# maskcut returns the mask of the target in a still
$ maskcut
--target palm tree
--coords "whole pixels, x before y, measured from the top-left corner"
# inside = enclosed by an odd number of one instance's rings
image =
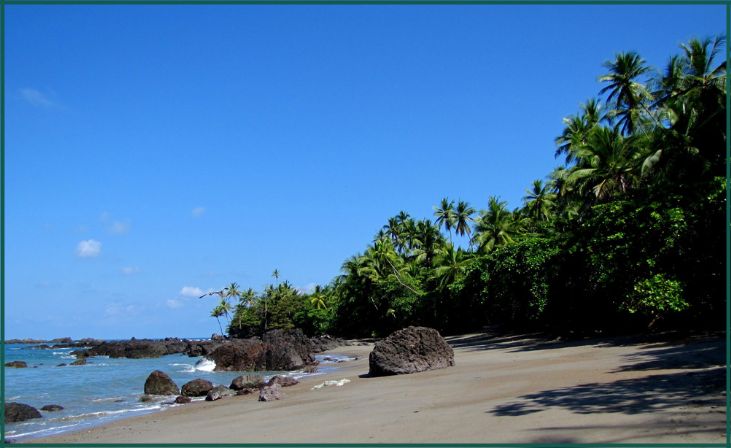
[[[439,227],[444,227],[449,234],[451,243],[452,237],[451,230],[456,221],[454,211],[454,201],[450,201],[446,198],[443,198],[439,207],[434,207],[435,224]]]
[[[471,223],[474,221],[472,217],[476,210],[470,206],[466,201],[459,200],[454,211],[455,223],[455,232],[461,236],[467,236],[470,241],[471,246]]]
[[[581,114],[578,116],[570,116],[563,119],[566,126],[560,136],[555,139],[557,147],[555,157],[565,154],[565,162],[567,165],[574,162],[576,153],[585,146],[590,132],[603,118],[599,101],[595,99],[591,99],[581,105]]]
[[[536,221],[548,221],[551,215],[555,197],[555,194],[550,191],[550,185],[544,185],[541,180],[533,180],[532,190],[526,190],[526,194],[523,198],[524,203],[530,217]]]
[[[467,254],[460,249],[456,249],[452,244],[447,244],[437,259],[435,268],[433,274],[438,283],[440,289],[444,289],[455,281],[460,275],[464,273],[468,259]]]
[[[222,337],[224,334],[220,320],[219,318],[225,314],[225,312],[223,308],[219,304],[213,309],[211,313],[211,317],[215,317],[216,318],[219,325],[220,330]]]
[[[512,235],[515,227],[513,219],[505,201],[499,201],[497,197],[491,196],[488,201],[488,206],[487,210],[481,211],[480,215],[476,221],[474,238],[480,250],[489,251],[498,246],[502,246],[514,242]]]
[[[586,191],[590,188],[596,198],[603,199],[617,193],[624,193],[630,189],[634,183],[639,163],[638,159],[640,154],[633,147],[634,139],[630,137],[624,138],[617,129],[599,128],[592,133],[588,145],[579,154],[579,165],[572,170],[567,180],[578,187],[579,191]]]
[[[314,290],[310,297],[310,303],[318,309],[323,309],[327,308],[324,298],[323,290],[320,285],[316,285]]]
[[[644,103],[649,99],[650,95],[645,86],[637,81],[640,77],[647,74],[650,70],[643,59],[635,52],[624,52],[616,55],[614,61],[608,61],[604,65],[610,72],[598,79],[609,84],[600,90],[600,94],[608,93],[606,101],[615,107],[607,113],[610,119],[618,118],[616,126],[625,135],[632,134],[640,123],[641,119],[641,109],[650,114]]]

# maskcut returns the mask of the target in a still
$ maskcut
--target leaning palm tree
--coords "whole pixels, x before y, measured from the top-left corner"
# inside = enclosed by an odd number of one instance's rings
[[[600,94],[607,94],[606,102],[614,107],[607,113],[610,119],[617,119],[616,126],[624,135],[632,135],[642,120],[641,111],[650,114],[645,104],[651,97],[648,91],[639,79],[650,71],[644,60],[635,52],[624,52],[616,55],[614,61],[608,61],[604,65],[610,72],[598,79],[609,84],[600,90]]]
[[[224,334],[219,317],[220,319],[225,313],[224,309],[219,304],[213,309],[211,313],[211,317],[215,317],[217,320],[220,330],[222,337]]]

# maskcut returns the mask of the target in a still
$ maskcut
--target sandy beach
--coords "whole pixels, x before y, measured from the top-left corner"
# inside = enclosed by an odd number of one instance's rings
[[[367,376],[370,345],[338,347],[330,352],[355,356],[359,359],[345,363],[336,373],[306,378],[300,384],[284,389],[285,396],[277,402],[259,402],[252,396],[234,397],[213,402],[198,402],[153,414],[123,420],[89,430],[27,441],[34,443],[337,443],[342,442],[389,443],[463,442],[484,443],[725,443],[725,369],[724,340],[720,337],[698,337],[672,340],[613,338],[563,342],[536,338],[532,335],[493,336],[478,334],[446,338],[455,349],[455,367],[407,375],[371,378]],[[320,382],[349,378],[346,385],[312,390]]]

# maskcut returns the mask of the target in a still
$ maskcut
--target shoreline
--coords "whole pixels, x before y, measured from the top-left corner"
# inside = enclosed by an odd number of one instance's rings
[[[155,413],[125,418],[85,430],[22,441],[18,443],[415,443],[439,442],[492,443],[622,443],[627,442],[662,443],[725,443],[725,395],[715,387],[718,380],[725,386],[725,360],[719,365],[718,353],[723,354],[723,338],[710,337],[676,341],[646,342],[621,337],[573,341],[536,340],[529,335],[497,336],[477,334],[446,338],[455,349],[455,366],[416,374],[368,378],[368,355],[373,346],[341,346],[322,353],[355,356],[359,359],[337,364],[338,371],[309,377],[297,385],[283,389],[283,399],[264,403],[251,396],[234,397],[212,402],[197,402]],[[350,379],[344,386],[311,390],[313,386],[326,380]]]

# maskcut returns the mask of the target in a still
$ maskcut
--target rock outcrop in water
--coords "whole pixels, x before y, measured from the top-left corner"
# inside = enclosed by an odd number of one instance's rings
[[[413,373],[428,370],[448,367],[454,365],[454,354],[452,349],[435,329],[411,326],[393,333],[385,339],[376,343],[374,348],[369,357],[369,375],[378,376]]]
[[[208,401],[214,401],[226,397],[230,396],[234,396],[237,394],[236,391],[230,389],[223,385],[219,385],[211,389],[207,394],[205,400]]]
[[[5,367],[18,368],[26,368],[28,367],[26,362],[24,361],[12,361],[10,362],[4,363]]]
[[[165,373],[155,369],[148,377],[144,386],[144,393],[150,395],[180,395],[180,390],[171,378]]]
[[[44,405],[41,409],[41,410],[51,412],[59,411],[64,409],[64,407],[56,404],[50,404],[48,405]]]
[[[9,403],[5,403],[4,409],[5,419],[5,423],[10,423],[23,421],[36,418],[41,418],[42,416],[37,409],[29,405],[21,403],[11,402]]]

